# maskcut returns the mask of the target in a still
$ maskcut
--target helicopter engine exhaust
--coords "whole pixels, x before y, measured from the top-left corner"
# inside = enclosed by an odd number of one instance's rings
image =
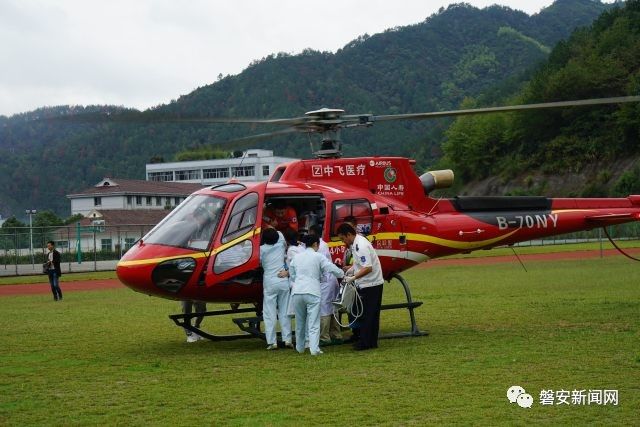
[[[454,174],[452,170],[449,169],[445,170],[429,171],[419,177],[424,190],[426,196],[432,191],[436,189],[442,189],[451,187],[454,181]]]

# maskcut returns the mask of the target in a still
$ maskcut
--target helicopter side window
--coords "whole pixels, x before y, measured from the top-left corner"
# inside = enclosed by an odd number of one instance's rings
[[[370,233],[373,219],[371,206],[368,200],[364,199],[357,200],[347,200],[337,201],[333,203],[333,210],[331,232],[332,230],[331,236],[332,238],[337,236],[336,229],[349,217],[355,217],[356,223],[356,231],[361,234],[366,235]]]
[[[253,247],[251,240],[248,239],[234,245],[220,252],[216,257],[213,268],[215,274],[220,274],[226,271],[244,264],[252,257]]]
[[[320,196],[312,195],[286,195],[267,198],[265,202],[265,209],[263,212],[263,220],[268,222],[275,226],[279,231],[283,231],[287,228],[296,228],[300,234],[306,233],[311,226],[316,224],[323,225],[325,217],[325,201]],[[291,227],[291,220],[295,215],[296,223]],[[284,214],[285,221],[280,221]]]
[[[255,226],[257,213],[258,197],[258,193],[249,193],[238,200],[235,204],[231,213],[221,241],[223,243],[229,242],[236,238],[241,236]]]

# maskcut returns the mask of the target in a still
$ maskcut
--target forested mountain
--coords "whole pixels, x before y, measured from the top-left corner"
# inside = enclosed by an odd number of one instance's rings
[[[569,189],[573,195],[595,196],[622,195],[640,192],[640,170],[632,161],[640,157],[640,103],[617,106],[539,111],[533,112],[459,118],[446,133],[444,164],[454,167],[458,176],[467,182],[492,177],[502,181],[502,188],[512,193],[538,193],[562,195]],[[532,103],[557,100],[629,95],[640,95],[640,0],[628,1],[624,8],[607,11],[588,28],[578,30],[567,40],[556,45],[549,58],[535,73],[523,89],[497,103]],[[580,173],[582,181],[581,188],[558,185],[553,176],[559,176],[566,180]],[[476,102],[468,98],[465,105],[472,106]]]
[[[589,24],[610,6],[591,0],[557,0],[553,5],[532,16],[500,6],[478,9],[464,4],[452,5],[415,25],[392,29],[380,34],[361,36],[334,53],[308,50],[299,55],[275,54],[251,64],[241,74],[222,78],[155,110],[160,113],[206,116],[267,117],[295,116],[320,107],[344,108],[349,113],[391,114],[456,108],[465,98],[485,95],[488,102],[520,89],[535,67],[546,59],[552,47],[560,40],[569,36],[575,27]],[[68,215],[69,204],[64,194],[92,185],[105,175],[143,179],[145,164],[154,156],[169,159],[186,148],[219,143],[269,129],[238,126],[79,122],[71,120],[34,120],[43,117],[65,116],[82,111],[118,110],[114,107],[54,107],[0,119],[0,215],[20,214],[25,208],[52,209],[61,215]],[[346,155],[391,154],[416,156],[422,165],[432,164],[441,156],[440,143],[449,121],[379,124],[367,131],[354,130],[344,134]],[[260,146],[273,148],[278,155],[309,157],[308,145],[304,137],[288,137],[262,142]]]

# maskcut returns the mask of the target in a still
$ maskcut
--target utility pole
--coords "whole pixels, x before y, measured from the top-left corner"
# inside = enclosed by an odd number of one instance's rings
[[[32,216],[36,214],[38,210],[34,209],[29,209],[25,210],[25,212],[29,216],[29,220],[30,242],[30,250],[32,261],[32,266],[35,270],[35,265],[33,249],[33,242],[32,221]]]

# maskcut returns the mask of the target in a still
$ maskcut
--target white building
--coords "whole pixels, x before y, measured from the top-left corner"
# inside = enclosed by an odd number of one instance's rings
[[[162,220],[172,209],[194,192],[202,188],[201,184],[170,182],[155,182],[114,178],[105,178],[96,185],[83,191],[67,195],[71,202],[71,215],[81,214],[85,217],[79,221],[78,227],[60,228],[55,238],[58,247],[63,250],[77,250],[79,245],[83,252],[93,252],[94,248],[98,251],[115,251],[121,255],[156,224]]]
[[[241,157],[224,159],[213,159],[192,161],[146,164],[146,176],[148,181],[199,183],[203,185],[208,185],[227,182],[230,178],[234,178],[240,181],[266,181],[277,165],[297,160],[292,158],[274,156],[272,150],[252,149],[244,152]]]
[[[203,186],[198,184],[177,182],[154,182],[139,180],[105,178],[94,186],[81,192],[67,195],[71,202],[71,215],[80,214],[86,216],[94,210],[102,211],[107,210],[166,210],[176,206],[192,193]]]

